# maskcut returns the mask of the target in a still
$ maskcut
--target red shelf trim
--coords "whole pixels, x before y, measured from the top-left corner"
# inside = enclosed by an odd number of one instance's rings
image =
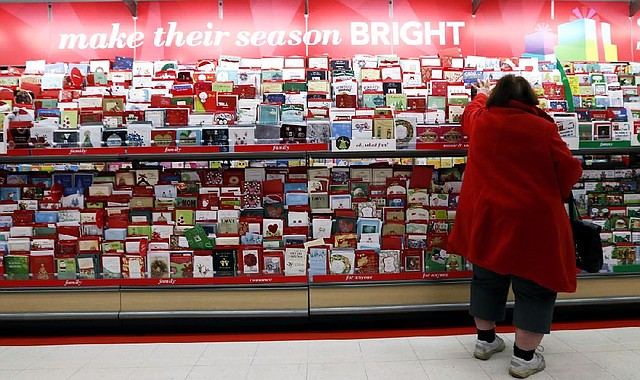
[[[9,156],[16,157],[29,156],[30,154],[30,150],[28,149],[8,149],[6,155]]]
[[[0,288],[29,288],[52,287],[109,287],[132,286],[169,286],[192,285],[235,285],[268,284],[308,283],[308,276],[281,276],[245,276],[202,278],[171,278],[119,279],[87,279],[65,280],[6,280],[0,281]]]
[[[166,286],[197,285],[236,285],[308,283],[308,276],[289,276],[278,275],[274,276],[243,276],[204,278],[156,278],[134,279],[87,279],[65,280],[8,280],[0,281],[0,288],[29,288],[52,287],[108,287],[131,286]],[[471,271],[458,271],[456,272],[439,272],[387,274],[363,274],[341,275],[317,275],[312,278],[314,283],[343,283],[378,281],[390,281],[433,280],[444,279],[471,278]]]
[[[174,278],[134,279],[121,279],[121,286],[168,286],[191,285],[239,285],[262,284],[271,284],[275,283],[279,284],[288,283],[307,283],[309,279],[305,276],[252,276],[232,277],[198,278]]]
[[[416,150],[467,150],[469,146],[469,143],[428,143],[416,142]]]
[[[112,147],[90,148],[86,148],[79,147],[75,148],[49,148],[31,149],[31,156],[75,156],[80,155],[84,156],[99,155],[117,155],[125,153],[125,147]]]
[[[69,280],[8,280],[0,281],[0,288],[19,288],[52,287],[108,287],[121,286],[121,279],[77,279],[73,280]]]
[[[246,145],[238,145],[234,146],[234,152],[266,152],[289,151],[299,152],[312,151],[328,151],[329,149],[328,144],[322,143],[316,143],[312,144],[268,144]]]
[[[171,146],[163,147],[153,146],[151,147],[129,147],[125,150],[127,154],[159,154],[182,153],[213,153],[220,152],[220,146]]]
[[[390,274],[362,274],[340,275],[319,275],[313,276],[313,283],[338,283],[343,282],[347,283],[358,282],[381,281],[389,281],[426,280],[444,279],[465,278],[471,278],[471,271],[458,271],[456,272],[426,272]]]

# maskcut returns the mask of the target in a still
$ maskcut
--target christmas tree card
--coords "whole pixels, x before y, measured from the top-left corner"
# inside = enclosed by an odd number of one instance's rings
[[[32,279],[37,280],[47,280],[54,279],[55,275],[55,269],[53,249],[44,252],[32,251],[29,260],[30,267],[32,275]]]

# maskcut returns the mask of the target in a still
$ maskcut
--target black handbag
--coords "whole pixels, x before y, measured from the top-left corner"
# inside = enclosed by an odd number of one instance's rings
[[[568,198],[569,210],[569,214],[576,251],[576,266],[580,269],[590,273],[595,273],[602,269],[603,263],[603,252],[601,239],[600,235],[601,231],[601,226],[591,222],[581,220],[573,195]]]

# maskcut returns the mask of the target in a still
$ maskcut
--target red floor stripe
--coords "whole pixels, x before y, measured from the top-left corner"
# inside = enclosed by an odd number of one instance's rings
[[[33,337],[35,336],[11,337],[0,337],[0,345],[6,346],[68,345],[73,344],[125,344],[148,343],[182,343],[205,342],[233,342],[266,341],[313,340],[335,340],[408,337],[425,336],[444,336],[474,334],[476,331],[474,326],[467,327],[443,328],[402,329],[384,330],[286,332],[247,333],[193,334],[159,334],[134,336],[136,335],[106,335]],[[633,327],[640,327],[640,319],[618,320],[554,323],[552,331]],[[514,330],[513,326],[498,326],[497,331],[501,333],[512,333]]]

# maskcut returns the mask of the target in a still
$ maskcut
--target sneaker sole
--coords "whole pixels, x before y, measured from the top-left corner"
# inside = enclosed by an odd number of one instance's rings
[[[493,354],[504,351],[505,350],[505,346],[503,344],[503,346],[497,349],[483,353],[478,352],[474,352],[474,357],[481,360],[486,360],[490,359]]]
[[[536,373],[541,372],[546,368],[546,364],[547,363],[543,362],[541,367],[538,368],[538,369],[522,373],[517,372],[512,369],[509,370],[509,374],[513,377],[523,379],[528,377]]]

